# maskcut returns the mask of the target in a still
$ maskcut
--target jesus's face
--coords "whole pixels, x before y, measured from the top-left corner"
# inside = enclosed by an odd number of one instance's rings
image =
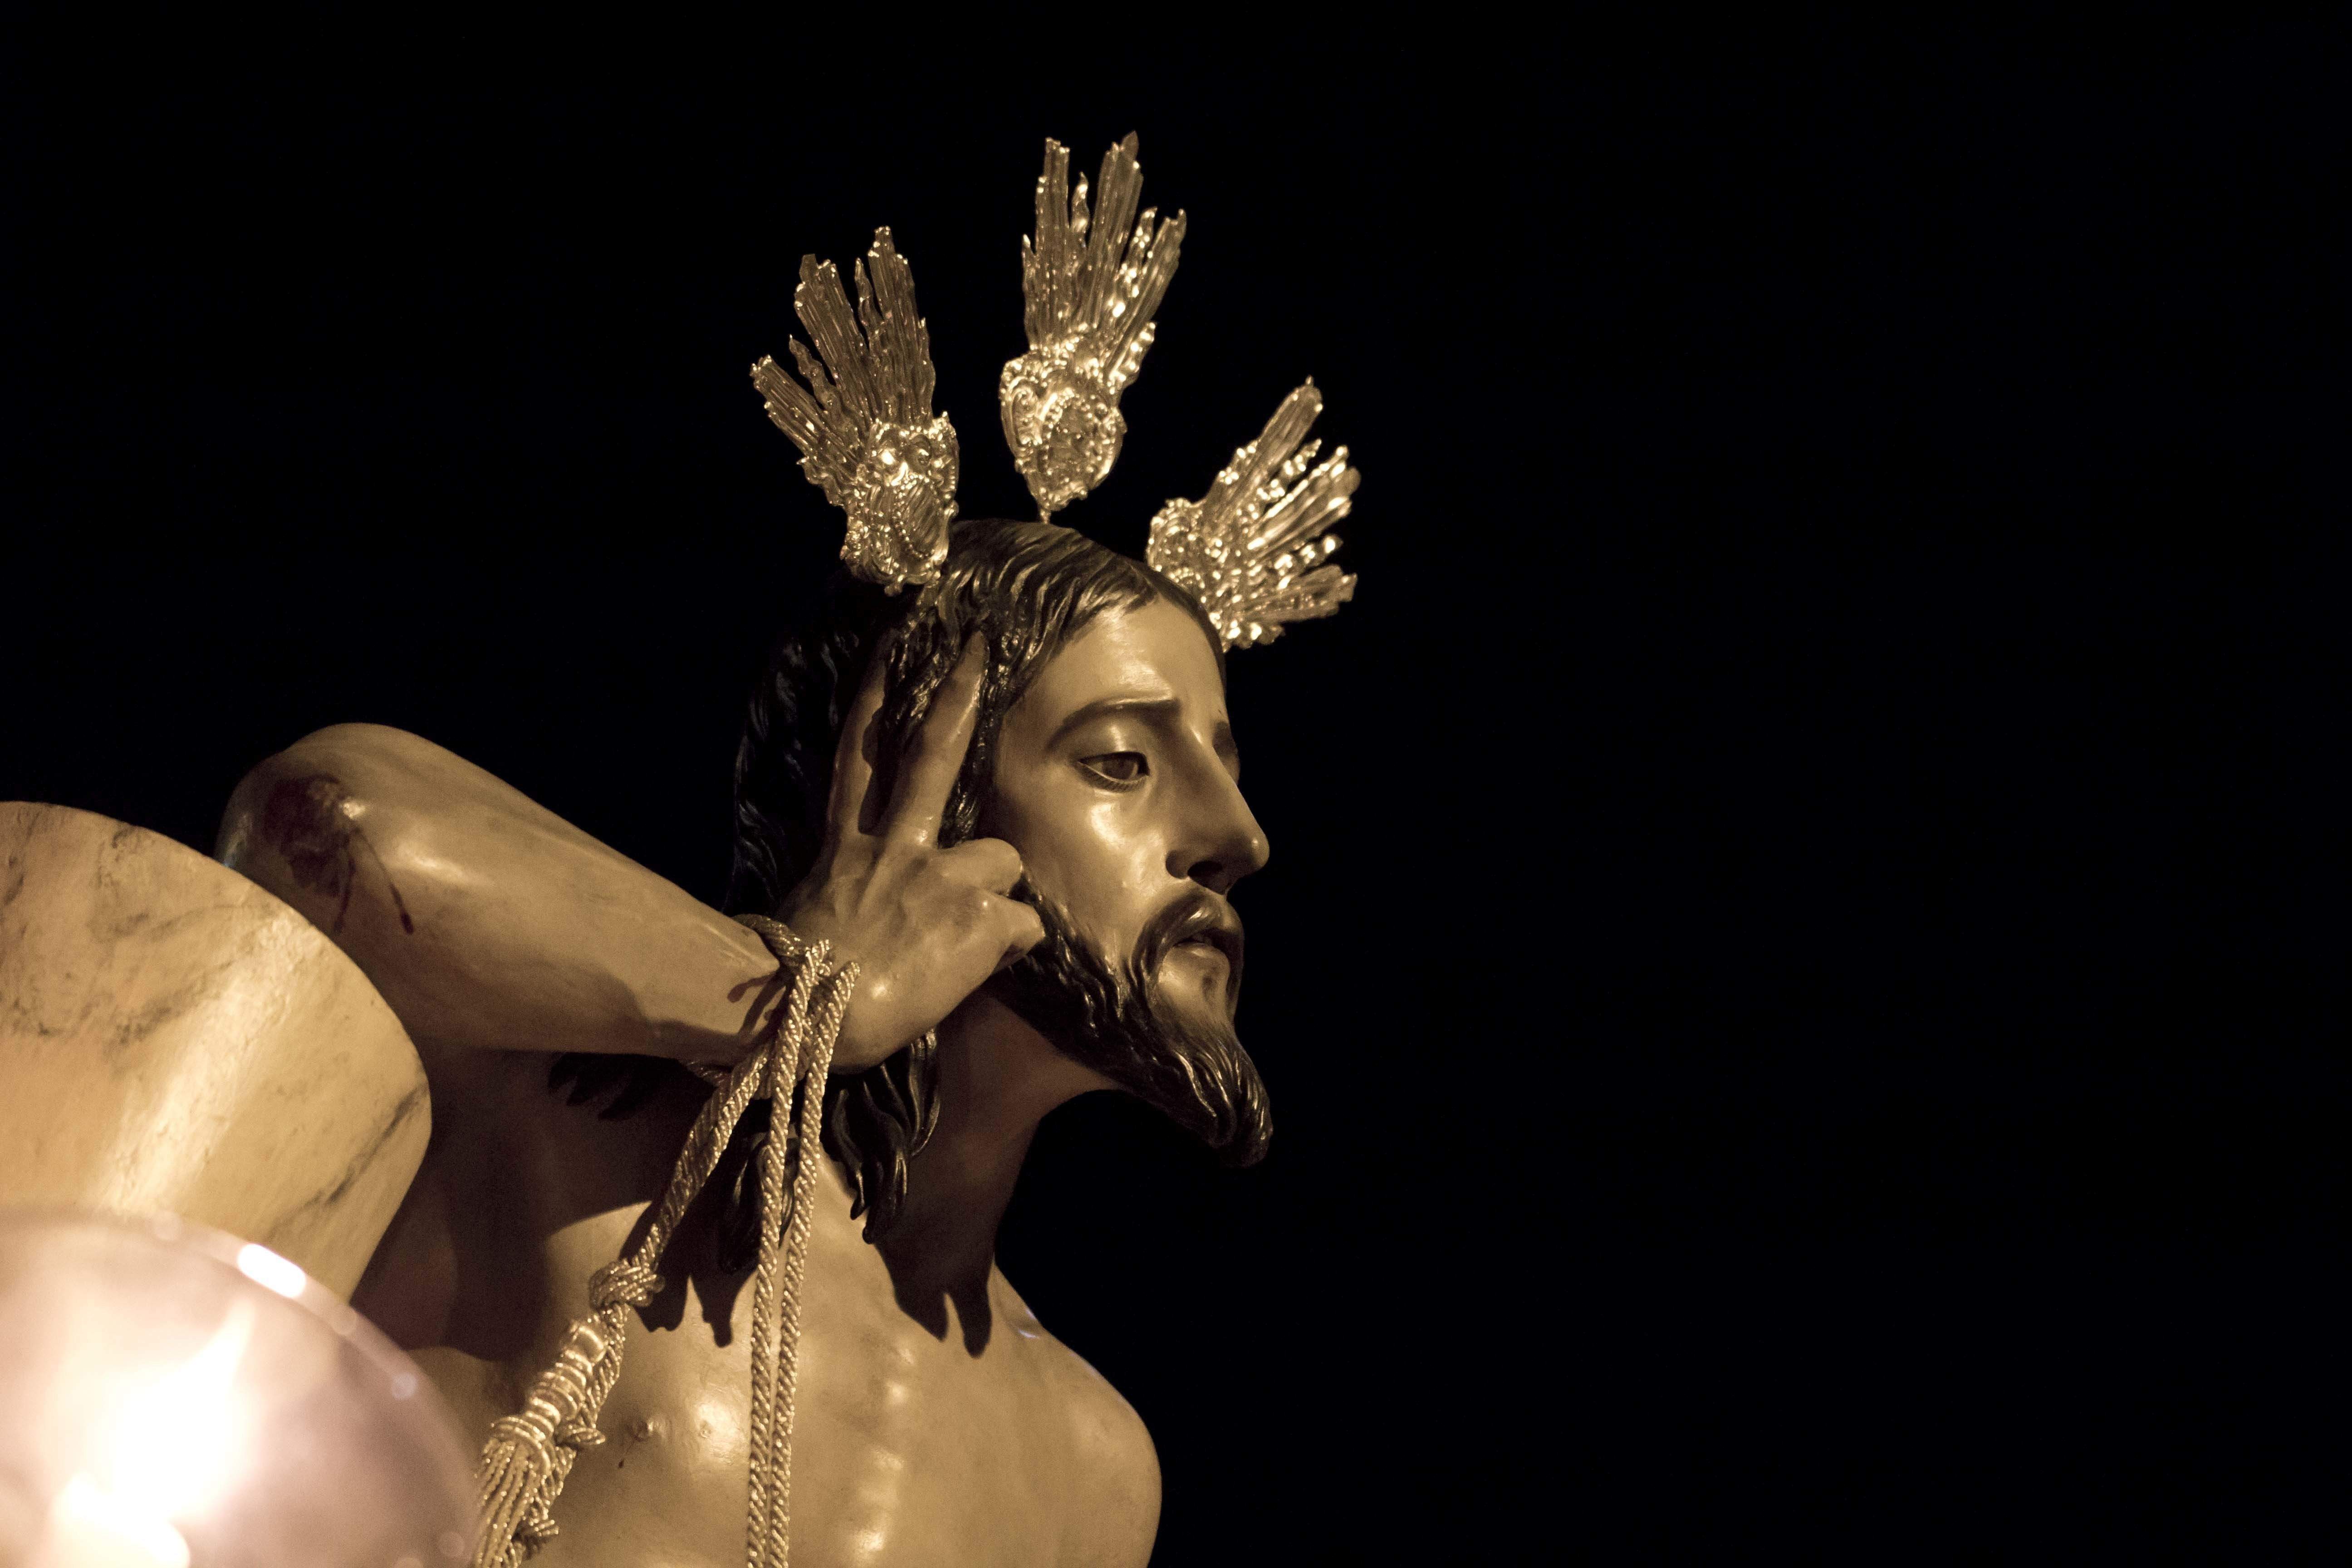
[[[1007,839],[1021,852],[1029,885],[1066,919],[1079,940],[1115,968],[1140,963],[1154,1003],[1193,1026],[1223,1032],[1237,1005],[1242,955],[1241,928],[1225,898],[1237,880],[1266,864],[1269,846],[1238,788],[1239,766],[1217,660],[1198,621],[1165,600],[1100,615],[1053,657],[1004,718],[982,833]]]

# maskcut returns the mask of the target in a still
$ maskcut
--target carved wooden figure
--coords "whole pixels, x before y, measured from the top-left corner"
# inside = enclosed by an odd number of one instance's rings
[[[1231,891],[1268,859],[1225,709],[1225,655],[1337,610],[1355,584],[1330,559],[1359,476],[1305,437],[1322,399],[1301,386],[1196,500],[1168,503],[1139,563],[1046,520],[1104,479],[1127,433],[1116,403],[1139,368],[1184,226],[1143,208],[1133,137],[1105,158],[1095,212],[1052,142],[1024,263],[1030,348],[1002,378],[1003,419],[1040,521],[960,520],[954,429],[930,408],[934,382],[908,266],[880,230],[850,303],[832,265],[804,261],[794,306],[815,348],[791,345],[800,380],[763,359],[753,380],[814,482],[848,515],[843,574],[778,645],[751,701],[737,764],[735,868],[723,909],[709,907],[421,737],[362,724],[323,730],[255,767],[228,803],[220,858],[309,918],[304,953],[340,946],[383,999],[342,965],[354,1025],[299,1059],[258,1022],[290,963],[190,935],[254,1019],[249,1039],[157,1037],[154,1074],[105,1126],[200,1137],[174,1095],[218,1078],[257,1109],[201,1144],[218,1169],[174,1175],[192,1194],[216,1176],[246,1207],[214,1223],[313,1247],[341,1279],[383,1233],[352,1302],[414,1352],[484,1445],[478,1566],[688,1564],[1142,1564],[1154,1542],[1160,1475],[1149,1434],[1121,1396],[1039,1323],[995,1265],[995,1234],[1039,1119],[1076,1094],[1111,1089],[1142,1099],[1241,1164],[1262,1156],[1272,1129],[1265,1089],[1234,1028],[1244,945]],[[145,889],[105,904],[103,990],[128,1018],[196,983],[138,966],[139,921],[184,907]],[[432,1145],[386,1231],[380,1184],[415,1163],[415,1060],[432,1091]],[[93,1134],[46,1164],[103,1173],[114,1145]],[[341,1204],[334,1243],[308,1241],[319,1203]],[[393,1072],[386,1001],[416,1045]],[[245,907],[300,926],[274,899],[247,887]]]

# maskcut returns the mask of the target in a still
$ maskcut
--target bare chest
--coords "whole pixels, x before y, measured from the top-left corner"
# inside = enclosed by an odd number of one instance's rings
[[[1044,1331],[1000,1275],[992,1279],[982,1331],[974,1335],[945,1302],[943,1338],[893,1300],[887,1270],[844,1215],[828,1215],[817,1227],[803,1296],[789,1503],[796,1564],[1138,1563],[1147,1561],[1156,1526],[1160,1477],[1149,1437],[1132,1410],[1087,1364]],[[649,1309],[655,1326],[633,1324],[620,1379],[599,1423],[608,1441],[581,1455],[555,1513],[562,1533],[539,1560],[549,1568],[698,1568],[743,1560],[750,1417],[751,1292],[747,1280],[695,1280]],[[635,1214],[627,1208],[581,1221],[548,1237],[545,1327],[531,1348],[499,1366],[438,1351],[421,1357],[460,1403],[478,1433],[508,1406],[583,1301],[586,1275],[615,1254]]]

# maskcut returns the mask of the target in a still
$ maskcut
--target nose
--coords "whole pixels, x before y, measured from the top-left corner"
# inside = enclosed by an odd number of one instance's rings
[[[1173,876],[1194,882],[1222,895],[1244,877],[1265,867],[1270,856],[1269,843],[1234,779],[1220,766],[1202,769],[1202,776],[1192,794],[1194,797],[1177,841],[1168,857],[1168,870]]]

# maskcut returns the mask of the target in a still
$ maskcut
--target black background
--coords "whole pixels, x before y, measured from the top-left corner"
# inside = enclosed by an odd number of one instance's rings
[[[221,800],[250,763],[321,723],[369,719],[439,740],[706,899],[722,888],[733,730],[756,662],[839,538],[743,374],[785,342],[802,252],[848,260],[886,221],[914,266],[972,515],[1024,514],[992,406],[997,368],[1022,347],[1016,254],[1045,134],[1090,171],[1109,140],[1140,131],[1147,195],[1193,223],[1111,481],[1064,518],[1129,551],[1309,374],[1367,476],[1342,556],[1363,578],[1348,612],[1235,660],[1231,700],[1275,861],[1241,896],[1255,953],[1243,1024],[1274,1089],[1280,1135],[1265,1166],[1230,1173],[1139,1110],[1098,1096],[1050,1119],[1003,1233],[1004,1265],[1043,1319],[1129,1395],[1156,1432],[1167,1480],[1159,1562],[1862,1559],[2327,1552],[2342,1528],[2309,1507],[2342,1479],[2344,1126],[2341,713],[2343,317],[2344,55],[2332,35],[2251,27],[2116,38],[1503,36],[1470,21],[1412,37],[1172,35],[1131,53],[1071,23],[1021,71],[981,46],[905,67],[878,22],[858,41],[730,37],[604,50],[592,67],[448,39],[25,52],[9,112],[10,388],[0,794],[88,806],[207,847]]]

